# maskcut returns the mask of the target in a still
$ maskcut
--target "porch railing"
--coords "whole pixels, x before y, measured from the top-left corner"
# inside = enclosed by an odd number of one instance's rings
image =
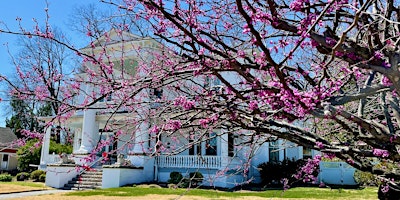
[[[158,167],[171,168],[199,168],[216,169],[221,168],[222,164],[222,157],[220,156],[204,156],[184,155],[178,155],[174,156],[158,156],[157,159],[157,163]]]
[[[52,153],[54,154],[49,154],[46,158],[45,162],[48,164],[53,164],[61,161],[60,155],[56,154]]]

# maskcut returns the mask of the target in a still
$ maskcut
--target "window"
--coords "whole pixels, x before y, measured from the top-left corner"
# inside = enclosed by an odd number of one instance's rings
[[[208,140],[206,142],[206,155],[217,155],[217,140],[216,133],[212,132],[214,133],[210,133],[209,136]]]
[[[229,157],[233,157],[235,154],[235,149],[234,151],[235,143],[235,136],[232,134],[228,134],[228,155]]]
[[[193,140],[189,140],[190,146],[189,151],[189,155],[201,155],[201,145],[199,144],[195,144],[195,141]]]
[[[205,79],[204,86],[204,88],[208,89],[211,88],[215,89],[215,87],[221,85],[221,81],[217,78],[215,77],[211,77],[207,76]]]
[[[155,88],[157,89],[153,89],[153,93],[154,97],[158,98],[159,99],[163,98],[162,97],[163,90],[159,88]]]
[[[303,158],[312,158],[312,149],[311,148],[303,147]]]
[[[9,159],[8,155],[9,156],[8,154],[3,154],[2,162],[3,160],[3,162],[7,162]]]
[[[107,102],[112,101],[112,94],[111,94],[107,95],[107,96],[100,99],[99,98],[99,102]]]
[[[270,142],[269,143],[269,161],[276,162],[280,161],[279,160],[279,144],[277,139],[276,141]]]
[[[189,155],[201,155],[201,143],[198,143],[198,139],[195,136],[197,135],[194,133],[190,133],[192,134],[188,137],[190,138],[189,141],[189,146],[190,144],[189,151]]]

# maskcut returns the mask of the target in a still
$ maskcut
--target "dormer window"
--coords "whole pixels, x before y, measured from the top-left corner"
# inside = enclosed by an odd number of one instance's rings
[[[155,98],[161,99],[162,97],[163,90],[159,88],[155,88],[154,90],[153,88],[153,94]]]

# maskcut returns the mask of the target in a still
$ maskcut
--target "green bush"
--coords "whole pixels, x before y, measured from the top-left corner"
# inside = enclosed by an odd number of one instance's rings
[[[202,174],[199,172],[194,172],[190,173],[188,177],[183,177],[181,173],[175,171],[170,173],[170,178],[168,181],[168,183],[175,184],[177,188],[178,187],[182,188],[193,187],[193,186],[195,187],[200,185],[204,178]]]
[[[39,141],[35,139],[31,140],[29,140],[25,145],[18,149],[17,154],[18,158],[18,162],[17,166],[20,171],[30,172],[34,170],[36,168],[34,167],[29,166],[29,164],[40,164],[40,147],[36,147],[40,144],[38,144]]]
[[[294,182],[295,180],[293,176],[301,167],[305,165],[306,161],[307,160],[302,159],[298,160],[290,159],[286,159],[282,161],[274,161],[262,163],[258,166],[260,174],[262,180],[262,184],[268,187],[273,186],[282,186],[281,180],[285,178],[289,180],[289,182]],[[300,185],[300,181],[296,183]],[[316,177],[318,172],[315,172]]]
[[[189,178],[188,180],[190,184],[190,185],[195,186],[199,186],[203,180],[204,178],[202,174],[203,173],[197,172],[193,172],[189,174]]]
[[[71,154],[73,149],[72,145],[66,145],[57,143],[53,141],[51,141],[50,144],[49,153],[53,153],[54,152],[55,154],[59,154],[64,153]]]
[[[40,165],[41,146],[40,142],[36,139],[31,139],[33,140],[30,140],[22,147],[17,151],[18,159],[18,169],[21,171],[30,172],[36,169],[34,168],[36,167],[31,167],[28,165],[33,164]],[[50,141],[49,153],[53,153],[58,154],[65,153],[69,154],[72,153],[72,146],[70,145],[65,145],[57,143],[54,141]]]
[[[18,173],[16,176],[17,181],[21,181],[28,180],[30,176],[31,175],[27,172],[20,172],[22,173]]]
[[[36,170],[32,172],[30,176],[31,179],[37,181],[39,181],[40,176],[43,174],[45,174],[45,171],[41,170]]]
[[[382,181],[376,177],[376,176],[369,172],[365,172],[358,170],[357,169],[354,175],[354,178],[357,183],[362,186],[377,186],[381,185]],[[380,162],[373,167],[373,170],[380,170],[393,171],[397,171],[398,169],[399,168],[395,165],[391,163],[385,162]]]
[[[0,182],[11,182],[13,177],[9,174],[0,174]]]
[[[46,174],[41,174],[39,177],[38,181],[41,182],[45,182],[46,176]]]
[[[168,183],[174,184],[178,184],[182,181],[183,177],[181,173],[174,171],[170,173],[170,180],[169,178]]]

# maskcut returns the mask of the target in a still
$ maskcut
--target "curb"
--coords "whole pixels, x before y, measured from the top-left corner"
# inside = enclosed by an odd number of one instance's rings
[[[0,193],[0,197],[1,195],[14,194],[20,193],[31,192],[42,191],[51,190],[49,189],[38,189],[36,190],[30,190],[22,191],[8,192]]]

